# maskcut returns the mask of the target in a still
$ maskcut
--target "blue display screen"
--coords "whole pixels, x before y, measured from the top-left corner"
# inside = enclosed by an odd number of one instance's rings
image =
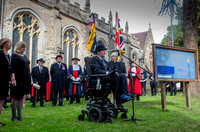
[[[159,79],[196,79],[195,58],[195,57],[194,53],[183,51],[179,51],[171,49],[158,48],[156,47],[155,51],[156,63],[157,73],[156,77]]]

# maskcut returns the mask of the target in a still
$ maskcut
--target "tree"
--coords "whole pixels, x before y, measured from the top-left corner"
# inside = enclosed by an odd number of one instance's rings
[[[174,42],[174,46],[178,46],[182,47],[183,45],[183,14],[182,16],[183,8],[181,7],[176,9],[176,15],[175,13],[176,17],[175,18],[178,22],[178,24],[177,25],[173,25],[173,34]],[[168,32],[167,33],[164,37],[161,43],[164,45],[169,45],[170,43],[171,30],[171,26],[168,26],[167,29]]]
[[[164,13],[166,15],[167,13],[170,17],[171,15],[171,30],[170,41],[170,45],[173,46],[174,46],[174,40],[173,35],[174,37],[173,32],[173,20],[175,12],[175,8],[178,8],[179,4],[180,3],[176,2],[176,0],[163,0],[161,9],[158,15],[161,15],[161,17]]]
[[[177,25],[173,25],[174,28],[173,32],[174,42],[174,46],[178,46],[182,47],[183,45],[183,7],[179,7],[181,8],[177,8],[176,12],[175,16],[176,15],[175,19],[179,22],[178,23]],[[199,69],[200,67],[200,0],[198,0],[197,3],[197,14],[196,12],[197,16],[197,34],[198,48],[194,48],[197,49],[198,49],[199,53]],[[166,35],[164,37],[161,43],[161,44],[168,45],[169,45],[170,42],[171,26],[168,26],[167,31],[168,31]],[[192,9],[194,7],[193,5]]]

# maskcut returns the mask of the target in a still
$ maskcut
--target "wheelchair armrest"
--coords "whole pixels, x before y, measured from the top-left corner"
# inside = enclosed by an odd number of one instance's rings
[[[92,77],[104,77],[108,76],[114,72],[116,72],[118,70],[116,69],[113,70],[108,73],[110,74],[94,74],[90,76]]]

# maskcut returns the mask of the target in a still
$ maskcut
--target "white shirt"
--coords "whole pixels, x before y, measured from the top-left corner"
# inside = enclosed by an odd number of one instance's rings
[[[80,70],[79,66],[77,65],[79,64],[73,64],[73,70]]]
[[[132,77],[135,77],[136,75],[136,67],[132,67],[131,69]]]

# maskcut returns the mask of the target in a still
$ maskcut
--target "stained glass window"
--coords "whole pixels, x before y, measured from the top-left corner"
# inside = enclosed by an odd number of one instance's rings
[[[71,58],[72,60],[73,54],[73,48],[71,42],[69,45],[69,58],[68,65],[71,65],[72,63]]]
[[[28,58],[29,58],[29,45],[30,39],[29,34],[27,29],[26,29],[23,34],[23,40],[27,45],[25,53]]]
[[[32,55],[32,60],[37,60],[37,56],[38,42],[38,38],[36,34],[34,34],[33,37],[33,42]],[[37,61],[32,61],[32,67],[37,65],[36,62]]]
[[[12,52],[14,52],[14,48],[15,44],[19,41],[24,41],[27,45],[25,54],[29,59],[31,63],[30,68],[36,65],[37,56],[38,44],[38,39],[40,32],[40,27],[38,22],[36,18],[29,12],[20,12],[22,13],[18,13],[14,18],[13,27],[13,43]]]
[[[64,54],[64,62],[66,65],[67,57],[67,47],[65,43],[63,45],[63,51],[65,51]]]
[[[14,28],[13,33],[12,46],[12,53],[14,53],[14,47],[19,40],[20,36],[19,32],[16,28],[15,30]]]
[[[64,34],[64,41],[63,45],[64,57],[64,61],[67,65],[68,66],[72,64],[72,63],[71,59],[75,57],[78,57],[79,42],[79,38],[78,35],[75,30],[71,29],[67,30]]]

